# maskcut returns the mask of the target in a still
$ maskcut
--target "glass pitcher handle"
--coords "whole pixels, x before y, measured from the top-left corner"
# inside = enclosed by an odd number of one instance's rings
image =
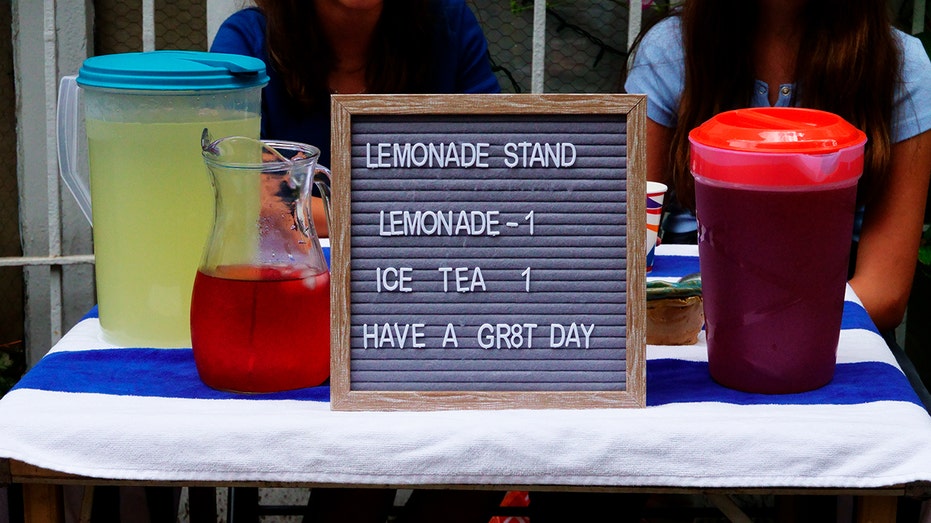
[[[313,176],[313,183],[317,188],[323,200],[326,220],[328,229],[331,230],[333,226],[331,218],[331,171],[326,167],[317,164]]]

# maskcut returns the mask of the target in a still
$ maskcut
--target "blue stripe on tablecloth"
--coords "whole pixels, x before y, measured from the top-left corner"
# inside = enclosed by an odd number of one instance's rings
[[[846,301],[844,303],[841,330],[852,329],[864,329],[879,334],[878,330],[866,311],[862,306],[854,302]]]
[[[84,351],[66,351],[48,354],[13,389],[34,389],[65,392],[196,399],[291,399],[313,401],[329,401],[329,385],[268,394],[240,394],[218,391],[206,386],[198,377],[191,349],[100,349]],[[817,390],[799,394],[771,395],[745,393],[729,389],[715,383],[709,375],[707,363],[673,359],[660,359],[647,361],[647,406],[653,406],[671,403],[712,401],[744,405],[763,404],[855,404],[886,400],[905,401],[921,404],[902,373],[891,365],[879,362],[838,363],[832,382]]]
[[[92,318],[99,318],[99,314],[98,307],[99,306],[95,305],[82,317],[81,321]]]
[[[213,399],[291,399],[317,401],[329,401],[329,385],[264,394],[240,394],[215,390],[204,384],[199,378],[191,349],[139,349],[104,349],[81,351],[67,351],[51,353],[42,358],[20,381],[13,389],[34,389],[65,392],[176,398]]]
[[[882,362],[862,362],[837,364],[832,382],[816,390],[798,394],[761,394],[741,392],[727,388],[715,382],[710,376],[707,362],[672,359],[647,360],[647,406],[686,402],[720,402],[743,405],[774,404],[799,405],[828,404],[856,404],[887,400],[911,402],[921,406],[921,402],[902,372],[893,366]]]
[[[315,401],[329,401],[329,385],[270,394],[240,394],[218,391],[207,387],[198,377],[191,349],[136,349],[106,349],[52,353],[43,358],[14,388],[160,397],[206,399],[293,399]],[[717,384],[710,377],[707,363],[672,359],[660,359],[647,361],[647,404],[651,406],[671,403],[713,401],[745,405],[760,404],[851,404],[885,400],[907,401],[921,405],[920,401],[902,373],[893,366],[880,362],[862,362],[838,364],[833,381],[819,390],[798,394],[776,395],[753,394],[732,390]],[[651,277],[674,277],[699,271],[699,264],[697,256],[667,256],[657,256]],[[854,302],[844,302],[842,329],[863,329],[878,332],[864,309]],[[97,310],[95,306],[84,318],[97,318]],[[329,262],[329,248],[324,250]]]
[[[654,264],[653,268],[648,275],[650,277],[680,277],[694,273],[699,272],[699,258],[695,256],[665,255],[657,255],[654,260]]]

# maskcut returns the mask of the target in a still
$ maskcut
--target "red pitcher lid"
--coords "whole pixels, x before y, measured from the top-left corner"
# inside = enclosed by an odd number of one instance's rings
[[[720,113],[689,133],[689,138],[707,146],[738,151],[818,153],[825,153],[865,143],[866,137],[864,133],[834,113],[811,109],[779,107],[741,109]]]
[[[730,183],[772,187],[821,184],[848,181],[855,182],[862,173],[862,156],[867,137],[864,133],[836,114],[819,110],[784,107],[767,107],[734,110],[718,114],[690,132],[691,154],[690,165],[693,175]]]

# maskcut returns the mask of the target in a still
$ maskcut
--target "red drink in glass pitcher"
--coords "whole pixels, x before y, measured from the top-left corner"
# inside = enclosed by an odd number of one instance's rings
[[[199,270],[195,278],[192,300],[191,331],[195,360],[201,379],[212,388],[241,392],[272,392],[319,385],[328,379],[330,349],[329,272],[310,274],[294,268],[240,266],[220,266],[210,275]]]

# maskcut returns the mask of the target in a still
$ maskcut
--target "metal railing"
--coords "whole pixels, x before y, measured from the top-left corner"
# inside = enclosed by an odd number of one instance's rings
[[[24,268],[26,283],[26,341],[27,365],[36,362],[72,323],[63,310],[64,296],[72,292],[63,274],[69,267],[94,263],[92,254],[67,254],[71,247],[63,249],[63,238],[88,237],[76,243],[90,251],[89,231],[76,207],[61,203],[71,197],[66,191],[61,195],[58,172],[56,134],[56,109],[58,81],[61,76],[75,73],[86,56],[93,53],[89,17],[91,0],[41,0],[12,2],[17,102],[18,179],[20,184],[20,221],[24,256],[0,258],[0,266],[20,266]],[[547,0],[533,0],[530,86],[533,93],[544,93],[547,58]],[[126,0],[127,3],[141,2],[142,16],[142,50],[155,50],[158,0]],[[245,0],[206,0],[208,39],[227,15],[245,5]],[[630,3],[617,0],[602,0],[613,5],[623,4],[627,11],[624,33],[627,50],[640,30],[642,18],[641,2]],[[914,0],[913,33],[924,30],[925,0]],[[476,11],[494,7],[500,12],[499,4],[508,4],[503,0],[469,0]],[[594,3],[552,2],[568,9],[583,9]],[[76,291],[86,302],[88,293],[93,294],[92,280],[89,289],[86,281]]]

